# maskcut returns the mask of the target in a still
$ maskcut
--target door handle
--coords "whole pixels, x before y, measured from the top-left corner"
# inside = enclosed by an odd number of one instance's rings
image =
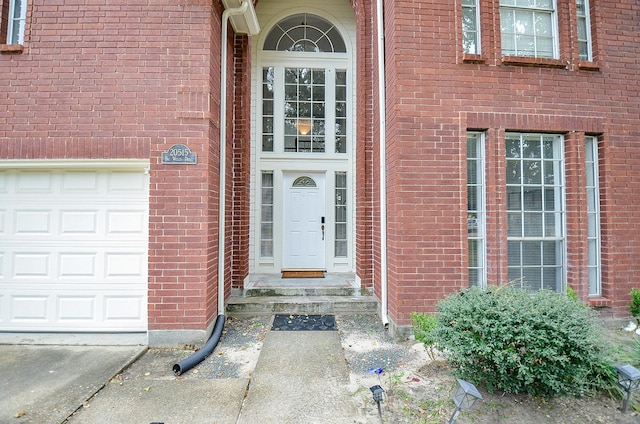
[[[324,240],[325,234],[325,216],[321,217],[321,224],[322,236],[322,240]]]

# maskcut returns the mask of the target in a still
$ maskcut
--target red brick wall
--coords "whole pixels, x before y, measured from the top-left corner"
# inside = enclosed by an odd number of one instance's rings
[[[374,208],[374,200],[380,193],[375,191],[379,180],[378,166],[380,162],[373,158],[376,151],[375,145],[379,137],[378,126],[377,69],[376,19],[376,3],[371,1],[367,2],[360,0],[352,2],[357,25],[356,54],[356,62],[358,103],[356,107],[358,113],[355,148],[357,185],[355,194],[356,204],[356,272],[360,277],[363,288],[372,289],[378,277],[374,278],[375,269],[379,270],[380,250],[378,225],[376,221],[380,214],[379,209]]]
[[[551,132],[565,135],[567,190],[567,209],[568,281],[586,301],[587,294],[584,171],[584,134],[600,134],[601,165],[603,265],[603,298],[594,303],[612,305],[611,314],[626,315],[629,289],[637,285],[636,276],[640,270],[640,232],[635,224],[640,215],[635,199],[638,195],[640,172],[635,164],[640,156],[639,130],[640,76],[639,7],[633,0],[591,2],[592,37],[595,56],[593,63],[578,62],[575,25],[575,1],[558,0],[561,60],[503,58],[500,53],[498,2],[482,2],[482,55],[464,56],[461,45],[460,1],[439,3],[387,2],[388,96],[389,117],[388,122],[389,245],[390,317],[399,325],[408,324],[408,314],[413,310],[433,311],[437,300],[446,294],[466,285],[466,249],[465,138],[467,128],[486,131],[488,273],[490,283],[506,282],[506,236],[504,186],[504,135],[506,131]]]
[[[235,36],[234,86],[233,109],[233,122],[235,135],[233,141],[233,157],[232,161],[233,171],[233,192],[230,229],[232,234],[231,281],[233,288],[241,289],[249,270],[249,260],[250,182],[250,163],[251,151],[250,128],[251,63],[250,58],[251,50],[248,36]]]
[[[85,3],[29,0],[28,35],[23,52],[0,54],[0,155],[4,159],[51,159],[60,158],[105,159],[148,158],[151,162],[149,273],[149,330],[203,328],[212,321],[217,309],[217,244],[218,148],[219,84],[220,3],[205,1],[156,1],[151,4],[119,0]],[[198,165],[161,165],[160,154],[175,144],[185,144],[198,155]]]
[[[639,6],[634,0],[591,1],[594,63],[579,63],[575,44],[575,2],[559,0],[561,60],[505,59],[500,54],[498,2],[482,2],[482,55],[464,56],[461,47],[460,1],[416,2],[385,0],[387,83],[387,137],[389,316],[397,325],[406,325],[413,310],[434,311],[436,300],[467,284],[465,138],[468,129],[485,131],[487,142],[488,280],[497,283],[506,281],[506,227],[504,185],[504,134],[508,131],[542,131],[566,134],[568,281],[584,299],[586,294],[583,165],[582,141],[586,133],[599,135],[601,159],[603,278],[603,304],[613,306],[612,313],[624,316],[631,286],[640,270],[640,230],[635,229],[640,212],[635,201],[640,189],[639,148],[640,73]],[[118,0],[79,5],[37,0],[29,1],[29,19],[24,51],[0,55],[0,158],[150,158],[151,168],[149,329],[204,328],[216,315],[219,169],[219,130],[220,2],[159,0],[150,5]],[[357,29],[357,193],[357,239],[356,266],[364,287],[374,287],[380,297],[381,263],[377,82],[376,3],[372,0],[353,0]],[[248,271],[249,57],[247,38],[229,35],[229,72],[228,111],[226,216],[229,239],[225,256],[226,294],[241,284]],[[198,154],[197,166],[160,165],[160,154],[179,142]]]

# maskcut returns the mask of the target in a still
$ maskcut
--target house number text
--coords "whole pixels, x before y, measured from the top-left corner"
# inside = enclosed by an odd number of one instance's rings
[[[197,154],[191,151],[186,145],[181,144],[177,144],[169,148],[168,151],[162,153],[162,164],[197,164]]]

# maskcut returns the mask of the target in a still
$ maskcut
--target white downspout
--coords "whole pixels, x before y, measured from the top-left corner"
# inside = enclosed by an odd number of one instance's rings
[[[247,0],[243,0],[240,7],[227,9],[223,11],[221,25],[222,29],[221,42],[221,69],[220,92],[220,157],[219,172],[220,176],[219,199],[219,212],[218,275],[218,315],[224,315],[225,309],[224,276],[225,278],[225,244],[226,240],[225,236],[226,216],[225,212],[226,204],[225,200],[226,190],[226,103],[227,84],[226,82],[227,76],[227,50],[228,22],[230,16],[242,14],[248,9],[249,5]]]
[[[388,315],[388,292],[387,269],[387,198],[386,175],[386,86],[385,53],[384,17],[383,0],[377,0],[377,22],[378,44],[378,84],[379,106],[379,141],[380,163],[380,229],[381,251],[381,319],[385,328],[389,326]]]

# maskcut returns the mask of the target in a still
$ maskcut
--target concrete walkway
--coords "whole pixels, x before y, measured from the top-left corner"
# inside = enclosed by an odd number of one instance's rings
[[[253,373],[246,377],[221,379],[190,376],[176,378],[170,368],[184,351],[160,350],[147,351],[146,346],[68,346],[0,345],[0,423],[28,424],[98,424],[105,423],[238,424],[357,423],[357,410],[349,389],[349,372],[338,331],[267,331]],[[217,349],[214,355],[223,355]]]
[[[348,389],[349,373],[338,333],[334,331],[289,331],[285,332],[271,331],[267,334],[251,383],[248,393],[237,424],[274,423],[284,424],[311,423],[353,423],[358,415]]]
[[[178,379],[168,376],[151,379],[127,379],[110,383],[89,402],[88,407],[81,408],[68,422],[72,424],[142,423],[191,424],[235,424],[276,423],[280,424],[309,423],[353,423],[357,413],[347,387],[349,381],[348,370],[338,333],[334,331],[317,332],[287,332],[269,331],[265,338],[252,378],[212,379]],[[150,364],[144,369],[155,368]],[[166,369],[171,367],[167,362]]]

